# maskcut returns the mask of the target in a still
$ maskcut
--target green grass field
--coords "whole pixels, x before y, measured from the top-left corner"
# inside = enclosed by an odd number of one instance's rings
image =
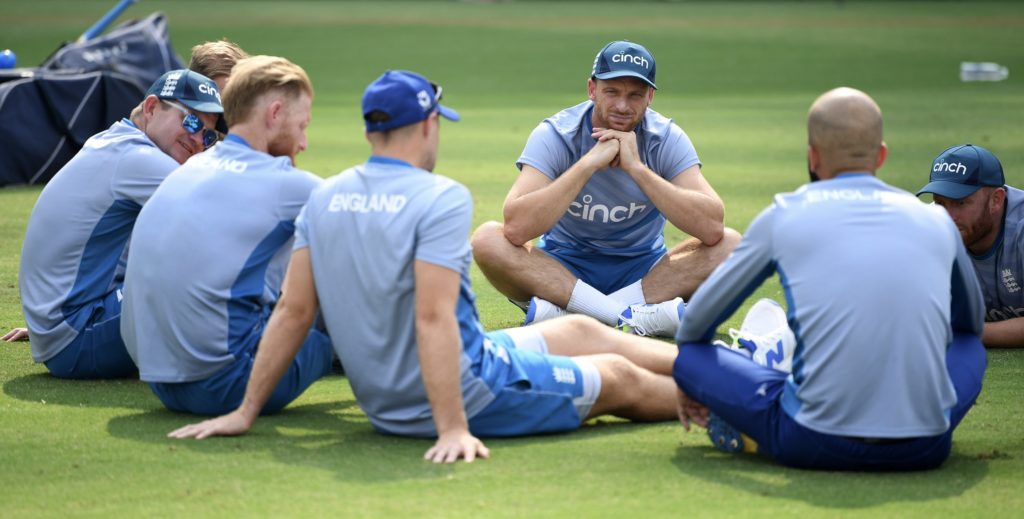
[[[168,13],[174,46],[184,58],[193,43],[228,36],[252,53],[283,55],[305,67],[317,87],[309,150],[299,157],[300,166],[326,177],[366,158],[358,102],[365,85],[387,68],[411,68],[444,85],[446,103],[462,112],[463,122],[444,125],[439,172],[465,183],[474,193],[476,223],[499,218],[502,199],[517,174],[513,165],[531,129],[543,118],[582,99],[594,53],[609,40],[630,39],[644,43],[657,57],[659,90],[652,107],[677,120],[697,145],[707,177],[726,201],[727,224],[742,231],[776,192],[792,189],[806,180],[804,118],[811,100],[828,88],[848,84],[871,93],[883,108],[890,159],[879,176],[910,191],[924,185],[933,155],[950,145],[968,141],[988,147],[1001,158],[1010,184],[1024,186],[1024,5],[1010,2],[593,3],[573,2],[217,2],[144,0],[126,14],[139,17],[157,9]],[[139,381],[68,382],[54,379],[32,362],[27,343],[0,345],[0,491],[3,517],[60,516],[616,516],[954,516],[1019,517],[1024,509],[1024,351],[992,351],[982,397],[956,433],[952,456],[941,470],[910,474],[818,473],[785,469],[753,456],[728,456],[713,450],[703,432],[685,434],[677,424],[637,425],[602,419],[568,435],[488,441],[493,459],[468,465],[436,466],[420,460],[430,441],[386,437],[373,432],[343,377],[324,378],[280,415],[261,419],[248,436],[199,442],[167,440],[164,433],[193,419],[166,411]],[[113,3],[106,1],[0,1],[0,48],[14,49],[22,66],[39,64],[61,41],[74,39]],[[0,331],[22,324],[16,274],[22,235],[39,188],[0,189]],[[517,324],[522,315],[493,290],[474,267],[474,281],[485,325],[491,329]],[[960,61],[994,61],[1010,67],[1010,79],[999,83],[960,83],[957,73]],[[772,282],[754,296],[780,297],[779,284]],[[669,241],[682,239],[681,232],[668,230]],[[741,313],[726,324],[737,327]]]

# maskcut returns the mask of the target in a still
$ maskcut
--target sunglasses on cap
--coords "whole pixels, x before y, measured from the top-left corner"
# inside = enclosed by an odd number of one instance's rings
[[[429,83],[434,90],[435,94],[433,102],[433,108],[437,106],[443,98],[443,90],[441,86],[433,82]]]
[[[204,149],[207,149],[220,140],[220,136],[218,132],[212,129],[205,128],[204,124],[198,116],[185,107],[175,102],[167,100],[161,100],[162,102],[179,110],[185,114],[181,124],[184,129],[191,135],[201,132],[202,140]]]

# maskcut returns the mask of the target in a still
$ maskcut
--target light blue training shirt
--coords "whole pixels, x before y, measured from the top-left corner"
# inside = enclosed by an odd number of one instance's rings
[[[663,232],[666,219],[625,171],[618,168],[607,168],[595,172],[554,227],[542,236],[542,248],[566,249],[587,253],[620,256],[637,256],[665,250]],[[569,169],[594,147],[592,116],[594,103],[587,101],[556,114],[540,123],[531,134],[516,165],[521,170],[524,165],[532,166],[553,181]],[[688,168],[701,163],[693,145],[681,128],[673,121],[648,108],[645,115],[635,130],[641,160],[652,171],[669,181]]]
[[[33,357],[36,362],[48,361],[66,348],[89,323],[92,315],[105,296],[117,288],[121,278],[119,261],[126,248],[139,211],[168,174],[180,165],[158,148],[146,135],[125,118],[87,140],[82,149],[53,177],[42,191],[30,216],[20,259],[19,281],[23,310],[29,332]]]
[[[1005,211],[1001,230],[997,239],[989,250],[979,255],[970,254],[984,295],[986,310],[986,321],[1001,321],[1018,317],[1024,317],[1024,267],[1024,191],[1006,185],[1007,194]]]
[[[945,352],[954,331],[981,334],[984,307],[978,282],[955,226],[940,207],[923,204],[909,193],[890,186],[870,174],[844,174],[834,179],[807,184],[793,193],[781,194],[752,222],[740,245],[696,292],[685,313],[677,338],[679,342],[710,342],[717,328],[766,278],[777,271],[787,301],[789,324],[797,338],[792,373],[783,389],[782,409],[800,424],[823,434],[876,438],[907,438],[938,435],[949,428],[948,412],[957,399],[946,369]]]
[[[297,221],[295,249],[308,247],[321,310],[337,353],[345,369],[357,401],[375,427],[391,434],[429,436],[437,434],[421,374],[416,336],[414,262],[422,261],[458,272],[461,280],[456,310],[461,346],[460,373],[466,418],[471,418],[495,399],[491,387],[501,387],[510,370],[507,353],[486,339],[477,313],[468,271],[472,255],[467,239],[471,228],[472,199],[468,190],[459,183],[392,158],[373,156],[366,163],[349,169],[327,180],[313,195]]]
[[[293,167],[288,157],[274,157],[253,149],[238,136],[229,135],[226,140],[195,156],[170,175],[141,212],[132,239],[125,280],[121,330],[127,350],[139,368],[142,381],[174,383],[203,380],[234,362],[238,353],[256,348],[272,307],[276,303],[293,242],[295,219],[313,189],[323,181],[319,177]]]

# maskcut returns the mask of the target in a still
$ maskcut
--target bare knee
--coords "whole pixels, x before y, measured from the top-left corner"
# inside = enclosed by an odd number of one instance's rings
[[[726,227],[721,240],[713,246],[707,248],[715,264],[721,263],[738,246],[742,239],[742,235],[737,231],[731,228]]]
[[[565,327],[565,330],[578,340],[582,341],[586,340],[590,340],[609,330],[609,328],[592,317],[580,314],[572,314],[559,318],[559,326]]]
[[[513,246],[504,235],[503,228],[503,224],[495,221],[488,221],[477,228],[473,234],[470,241],[474,259],[479,263],[491,264],[506,256],[504,251]]]
[[[634,387],[636,382],[639,378],[638,367],[623,356],[618,354],[607,354],[608,359],[605,363],[608,368],[608,372],[616,385],[620,387]]]
[[[630,388],[636,388],[640,380],[640,368],[621,355],[608,353],[595,356],[595,363],[601,375],[602,387],[599,399],[602,409],[602,414],[615,413],[630,403]]]

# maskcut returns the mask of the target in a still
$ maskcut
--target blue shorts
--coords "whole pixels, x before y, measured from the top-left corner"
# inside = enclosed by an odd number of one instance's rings
[[[133,377],[137,372],[137,368],[128,354],[120,333],[121,296],[119,288],[106,295],[95,309],[86,327],[80,331],[74,340],[59,353],[45,362],[51,374],[58,378],[79,379],[95,379]]]
[[[759,452],[791,467],[833,470],[920,470],[938,467],[949,456],[953,431],[978,397],[986,365],[985,350],[978,337],[970,334],[957,334],[947,350],[946,364],[958,401],[950,411],[950,427],[945,433],[935,436],[871,443],[863,440],[815,432],[799,424],[782,409],[781,399],[787,374],[755,363],[748,357],[729,349],[705,344],[683,344],[674,366],[674,375],[677,385],[691,397],[707,406],[711,411],[758,443]]]
[[[601,380],[596,367],[587,360],[545,354],[547,348],[541,333],[534,328],[526,327],[497,331],[487,334],[485,346],[497,357],[506,362],[494,362],[493,373],[481,373],[482,379],[496,381],[492,388],[496,398],[481,411],[468,419],[472,434],[483,437],[504,437],[569,431],[577,429],[589,413],[600,392]]]
[[[238,353],[235,362],[204,380],[184,383],[149,383],[151,389],[166,407],[173,411],[213,416],[224,414],[233,411],[241,405],[256,356],[256,348],[249,348]],[[328,336],[314,329],[310,331],[303,345],[262,409],[261,414],[271,414],[279,411],[296,398],[315,381],[330,373],[333,356],[333,349]]]
[[[586,253],[571,249],[551,246],[543,243],[538,247],[556,260],[575,276],[604,294],[610,294],[643,278],[666,253],[664,249],[655,250],[635,256],[617,256]]]

